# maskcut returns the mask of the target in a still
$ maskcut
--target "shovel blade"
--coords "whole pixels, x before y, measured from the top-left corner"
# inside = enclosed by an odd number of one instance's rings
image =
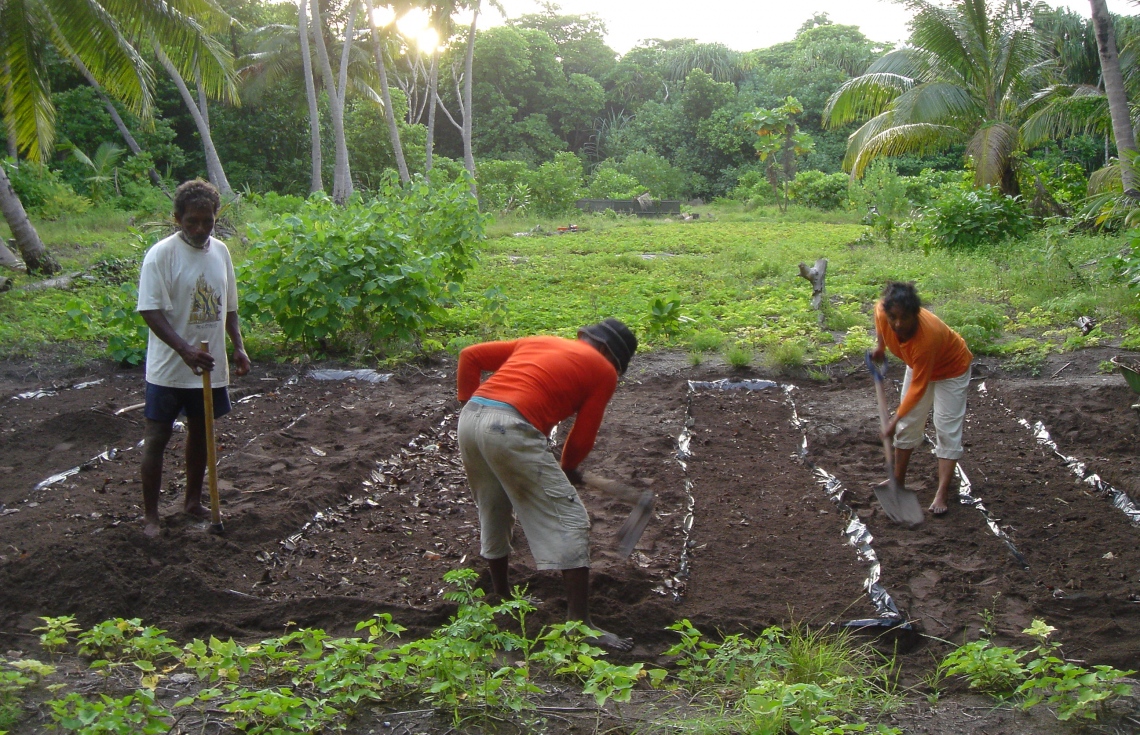
[[[922,524],[925,518],[924,512],[915,492],[899,486],[897,482],[893,481],[888,484],[876,487],[875,492],[876,498],[886,514],[892,521],[908,527],[915,527]]]
[[[655,504],[655,494],[647,489],[641,496],[630,515],[617,533],[618,549],[622,558],[628,557],[633,551],[652,517]]]

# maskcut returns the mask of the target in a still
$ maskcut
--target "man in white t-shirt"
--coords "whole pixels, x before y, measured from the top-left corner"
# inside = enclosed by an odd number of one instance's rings
[[[202,505],[201,496],[207,457],[202,371],[214,372],[216,355],[220,360],[220,371],[212,376],[215,419],[231,410],[227,387],[229,379],[224,340],[228,333],[234,349],[235,375],[248,374],[251,365],[244,348],[237,311],[237,290],[233,266],[227,246],[211,235],[221,200],[215,187],[199,179],[179,185],[174,198],[174,217],[181,231],[153,245],[146,254],[141,268],[137,309],[150,329],[146,366],[146,423],[141,471],[143,489],[146,536],[154,537],[160,533],[158,502],[161,487],[163,456],[178,414],[185,413],[187,423],[185,512],[199,519],[209,519],[210,511]],[[210,343],[208,352],[199,348],[202,341]]]

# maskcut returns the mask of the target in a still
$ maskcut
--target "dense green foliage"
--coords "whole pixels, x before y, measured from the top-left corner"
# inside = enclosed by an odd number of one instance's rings
[[[325,349],[343,348],[353,339],[363,338],[368,345],[413,341],[439,319],[444,304],[455,295],[474,261],[475,249],[483,235],[483,219],[465,181],[440,186],[420,176],[404,186],[393,176],[386,176],[374,199],[336,207],[326,196],[314,195],[299,210],[250,228],[249,260],[237,267],[243,292],[240,303],[243,318],[275,323],[285,338]]]
[[[1027,215],[1019,199],[1003,195],[998,189],[989,187],[973,190],[951,187],[943,189],[942,196],[927,210],[927,223],[932,240],[935,244],[946,247],[975,247],[984,243],[996,243],[1008,237],[1022,237],[1029,231],[1030,225]]]

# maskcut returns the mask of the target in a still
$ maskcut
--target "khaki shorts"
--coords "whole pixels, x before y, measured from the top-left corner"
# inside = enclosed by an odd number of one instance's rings
[[[511,553],[510,538],[516,514],[522,527],[539,570],[564,570],[589,566],[589,517],[575,489],[548,448],[546,437],[513,408],[490,406],[469,402],[461,412],[458,425],[458,441],[462,459],[479,511],[482,557],[489,559],[503,558]]]
[[[929,383],[923,397],[908,414],[900,418],[896,426],[894,445],[901,449],[914,449],[922,443],[927,419],[932,407],[936,437],[935,453],[938,458],[958,460],[964,452],[962,440],[967,395],[972,369],[972,365],[961,376]],[[902,393],[904,397],[909,390],[913,371],[908,367],[903,382]]]

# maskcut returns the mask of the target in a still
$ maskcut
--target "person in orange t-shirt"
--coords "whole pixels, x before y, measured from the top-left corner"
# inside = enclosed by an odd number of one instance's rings
[[[949,485],[959,459],[963,453],[962,434],[973,357],[964,340],[933,313],[923,308],[913,284],[889,282],[874,310],[878,344],[871,357],[877,362],[883,361],[887,348],[907,365],[899,408],[882,433],[887,437],[894,437],[895,454],[894,471],[896,480],[903,486],[913,449],[922,444],[927,417],[933,407],[936,440],[935,453],[938,458],[938,487],[929,509],[935,516],[946,514]]]
[[[465,404],[460,414],[457,434],[461,456],[479,512],[482,557],[488,560],[494,593],[509,597],[508,565],[515,514],[522,526],[538,569],[561,570],[567,595],[567,620],[580,621],[601,633],[596,643],[612,650],[628,651],[633,641],[599,629],[591,621],[588,604],[589,564],[589,517],[573,485],[582,483],[578,467],[593,447],[606,407],[637,348],[637,339],[623,322],[612,318],[579,330],[577,341],[540,335],[507,342],[490,342],[469,346],[460,352],[457,379],[459,401]],[[559,463],[548,449],[547,437],[555,425],[576,413],[574,425],[568,436]],[[480,384],[483,371],[494,373]]]

